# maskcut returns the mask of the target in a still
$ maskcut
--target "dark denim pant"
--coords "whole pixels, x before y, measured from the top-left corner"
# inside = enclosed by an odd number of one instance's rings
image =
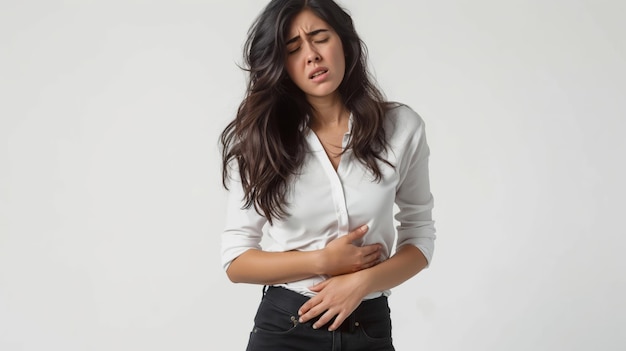
[[[386,296],[363,301],[338,330],[331,332],[327,330],[330,324],[316,330],[311,327],[315,320],[299,324],[297,310],[310,298],[281,287],[269,287],[265,291],[254,320],[255,324],[250,336],[247,351],[346,351],[350,350],[359,351],[395,351],[392,344],[390,311]]]

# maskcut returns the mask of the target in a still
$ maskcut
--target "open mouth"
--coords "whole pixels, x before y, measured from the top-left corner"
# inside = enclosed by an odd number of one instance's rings
[[[322,70],[318,71],[313,74],[308,78],[313,79],[328,72],[328,70]]]

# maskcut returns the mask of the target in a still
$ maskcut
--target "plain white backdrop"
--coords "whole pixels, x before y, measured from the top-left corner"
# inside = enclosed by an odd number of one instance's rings
[[[257,286],[231,284],[219,265],[219,236],[223,225],[225,193],[220,184],[219,132],[234,115],[245,88],[245,75],[238,67],[247,29],[266,1],[139,1],[1,1],[0,5],[0,351],[103,351],[244,350],[262,289]],[[626,3],[618,0],[405,1],[343,0],[370,52],[371,69],[389,99],[407,103],[425,119],[431,152],[431,178],[438,234],[433,266],[394,290],[390,299],[397,350],[625,350],[626,296],[624,209],[625,188],[626,72]]]

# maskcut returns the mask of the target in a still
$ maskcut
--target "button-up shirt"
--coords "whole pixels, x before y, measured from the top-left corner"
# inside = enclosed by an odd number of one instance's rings
[[[345,150],[336,171],[315,133],[309,129],[304,130],[308,149],[302,168],[293,178],[288,196],[287,217],[273,220],[272,225],[252,207],[243,210],[243,190],[236,169],[230,178],[226,224],[221,239],[221,253],[224,270],[237,256],[250,249],[260,249],[274,252],[322,250],[329,242],[365,224],[370,228],[363,239],[353,243],[358,246],[378,243],[382,245],[382,260],[388,259],[394,251],[405,245],[413,245],[420,249],[430,265],[434,249],[435,229],[431,214],[434,202],[430,189],[428,165],[429,149],[426,139],[424,120],[407,105],[400,105],[389,110],[385,117],[385,130],[389,145],[384,156],[395,168],[379,161],[379,166],[383,175],[381,181],[376,181],[371,171],[354,157],[350,149]],[[329,277],[321,275],[279,285],[308,296],[316,294],[307,288]],[[351,122],[349,128],[343,139],[344,150],[350,139]],[[387,290],[367,295],[367,299],[391,293]]]

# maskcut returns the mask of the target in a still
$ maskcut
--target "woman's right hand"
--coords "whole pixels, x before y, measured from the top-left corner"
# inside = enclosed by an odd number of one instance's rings
[[[381,251],[383,247],[379,244],[373,244],[360,247],[353,244],[354,241],[360,239],[366,234],[368,227],[364,225],[351,232],[330,242],[325,248],[321,250],[321,260],[322,270],[327,274],[333,276],[356,272],[373,266],[380,263]]]

